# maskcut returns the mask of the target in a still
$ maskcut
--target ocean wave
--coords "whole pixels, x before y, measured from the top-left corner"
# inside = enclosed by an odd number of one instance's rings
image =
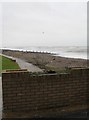
[[[88,58],[87,55],[88,57],[87,52],[87,47],[85,46],[50,46],[52,47],[46,46],[29,46],[25,47],[14,47],[2,48],[5,49],[13,50],[24,51],[38,52],[51,53],[52,53],[58,56],[68,57],[77,58],[87,59]]]

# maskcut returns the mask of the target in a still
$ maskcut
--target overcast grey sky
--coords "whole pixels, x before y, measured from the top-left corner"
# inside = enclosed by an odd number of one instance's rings
[[[67,46],[65,45],[70,46],[76,45],[74,46],[80,45],[82,46],[87,44],[87,3],[81,2],[37,2],[16,3],[12,3],[8,2],[10,3],[3,3],[2,10],[3,10],[2,14],[3,26],[2,36],[3,34],[3,47],[14,46]]]

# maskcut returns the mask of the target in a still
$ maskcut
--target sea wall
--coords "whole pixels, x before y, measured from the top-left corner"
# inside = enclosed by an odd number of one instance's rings
[[[70,73],[60,74],[53,74],[35,75],[31,75],[27,72],[25,71],[19,72],[20,71],[14,72],[3,72],[2,75],[2,80],[3,98],[3,112],[17,112],[21,111],[23,112],[30,111],[41,110],[41,111],[45,109],[46,110],[53,108],[55,109],[58,108],[71,106],[70,107],[77,105],[80,105],[87,104],[88,100],[88,94],[89,90],[87,89],[89,85],[89,69],[73,69]]]

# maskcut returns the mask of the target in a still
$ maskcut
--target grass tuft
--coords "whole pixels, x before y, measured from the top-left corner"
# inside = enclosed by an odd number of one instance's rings
[[[11,69],[20,69],[19,65],[14,61],[13,60],[8,58],[1,55],[0,56],[0,70]]]

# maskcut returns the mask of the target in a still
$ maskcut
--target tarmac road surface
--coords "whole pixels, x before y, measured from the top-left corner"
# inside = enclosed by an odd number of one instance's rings
[[[39,68],[39,67],[27,62],[24,60],[17,58],[16,58],[2,54],[4,56],[9,58],[13,60],[16,60],[17,63],[21,69],[26,69],[30,72],[43,72],[43,70]]]

